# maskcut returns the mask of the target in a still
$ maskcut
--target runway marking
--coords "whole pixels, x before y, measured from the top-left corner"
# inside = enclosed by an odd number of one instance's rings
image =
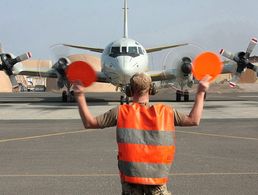
[[[64,135],[74,134],[88,132],[97,131],[101,131],[101,129],[84,129],[86,130],[82,130],[66,132],[54,133],[41,135],[35,136],[22,137],[18,138],[0,139],[0,143],[3,143],[15,141],[23,141],[35,139],[50,137]],[[216,134],[212,134],[204,133],[189,131],[176,130],[176,132],[189,134],[200,135],[206,136],[217,137],[227,138],[236,139],[251,140],[258,141],[258,138],[245,137],[237,136],[222,135]]]
[[[84,130],[75,131],[65,132],[55,133],[42,135],[34,136],[23,137],[17,138],[3,139],[1,140],[0,138],[0,143],[2,143],[14,141],[22,141],[34,139],[49,137],[56,136],[65,135],[72,134],[81,133],[95,131],[97,130],[100,131],[100,129],[86,129]]]
[[[248,95],[244,96],[237,96],[239,97],[250,98],[254,97],[258,97],[257,95],[252,95],[246,96]]]
[[[227,138],[236,139],[251,140],[258,141],[258,138],[246,137],[236,136],[224,135],[214,134],[204,133],[198,132],[188,131],[176,130],[176,132],[189,134],[200,135],[207,136],[216,137]]]
[[[104,174],[3,174],[1,175],[0,173],[0,177],[119,177],[119,174],[112,173],[108,174],[102,173]],[[253,175],[258,176],[258,172],[238,172],[240,173],[234,172],[229,173],[217,172],[219,173],[213,172],[207,172],[205,173],[170,173],[169,176],[226,176],[247,175]]]

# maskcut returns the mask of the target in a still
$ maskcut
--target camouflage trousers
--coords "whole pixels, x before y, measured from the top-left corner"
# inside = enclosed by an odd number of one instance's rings
[[[147,185],[135,184],[124,182],[122,182],[122,195],[171,195],[171,192],[168,191],[166,184],[162,185]]]

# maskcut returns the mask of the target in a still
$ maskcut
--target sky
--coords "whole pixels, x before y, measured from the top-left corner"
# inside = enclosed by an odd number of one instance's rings
[[[34,59],[49,59],[53,58],[53,52],[50,47],[55,44],[61,43],[76,44],[103,48],[112,41],[119,39],[123,36],[123,0],[0,0],[1,9],[0,32],[0,41],[5,52],[10,52],[16,55],[22,54],[27,51],[31,51]],[[234,52],[245,50],[249,42],[252,37],[258,37],[258,0],[252,0],[239,1],[233,0],[128,0],[128,35],[139,42],[145,47],[154,47],[163,45],[185,43],[191,43],[197,45],[205,50],[217,52],[222,48]],[[87,51],[83,51],[72,49],[69,53],[87,53]],[[257,47],[252,54],[258,55]]]

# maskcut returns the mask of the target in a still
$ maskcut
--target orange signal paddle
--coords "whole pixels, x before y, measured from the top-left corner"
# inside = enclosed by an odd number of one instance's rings
[[[206,76],[206,75],[210,75],[211,77],[210,81],[214,80],[221,72],[222,70],[223,64],[218,55],[214,53],[210,52],[203,52],[195,58],[193,62],[192,69],[194,77],[198,80],[200,80]]]
[[[94,82],[96,81],[96,74],[95,70],[91,67],[91,65],[83,61],[76,61],[74,62],[73,62],[67,67],[66,72],[67,79],[72,83],[77,82],[75,81],[80,81],[84,87],[88,87],[89,86]]]

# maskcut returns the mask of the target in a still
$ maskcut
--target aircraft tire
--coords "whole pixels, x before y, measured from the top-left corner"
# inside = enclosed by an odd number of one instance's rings
[[[68,98],[68,96],[66,91],[63,91],[62,94],[62,102],[67,102]]]
[[[181,91],[177,90],[176,93],[176,102],[180,102],[181,100],[181,94],[182,96]]]
[[[186,91],[184,93],[184,102],[189,102],[189,93],[190,92]]]

